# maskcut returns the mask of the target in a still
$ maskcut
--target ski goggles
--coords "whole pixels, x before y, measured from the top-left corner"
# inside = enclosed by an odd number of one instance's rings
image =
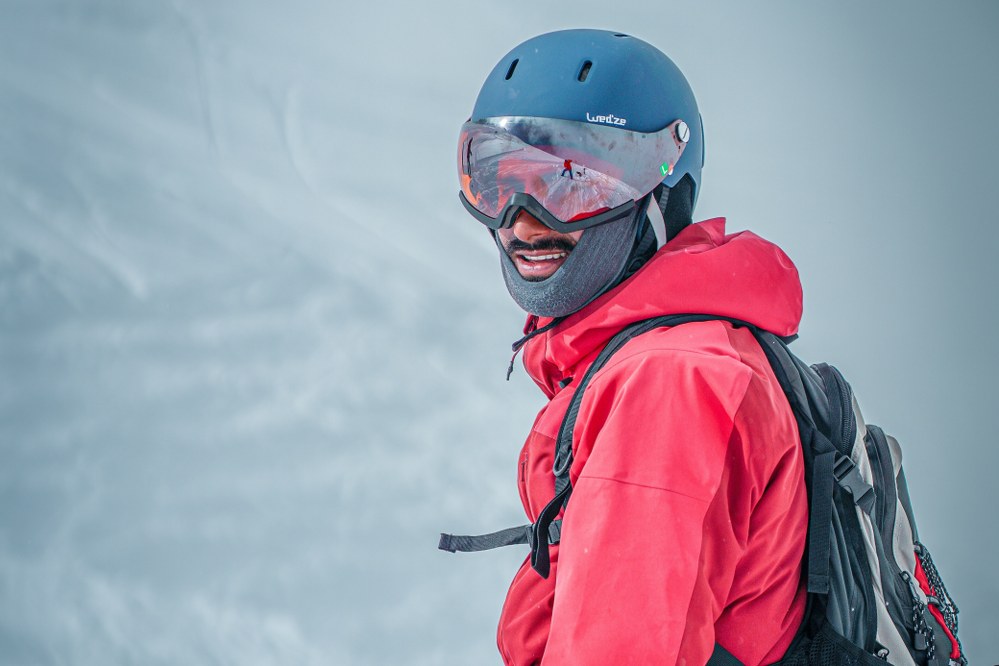
[[[577,231],[623,218],[634,213],[640,200],[673,171],[685,148],[690,133],[686,123],[679,119],[659,131],[650,133],[636,132],[606,125],[547,118],[510,116],[467,122],[461,128],[458,150],[458,169],[461,188],[460,199],[468,211],[482,223],[493,230],[511,226],[520,210],[526,210],[547,226],[561,233]]]

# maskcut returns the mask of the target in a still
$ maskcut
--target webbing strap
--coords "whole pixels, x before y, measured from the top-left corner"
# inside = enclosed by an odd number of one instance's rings
[[[669,239],[667,232],[664,215],[656,196],[652,196],[646,207],[646,215],[655,235],[657,242],[657,247],[662,247]],[[660,191],[664,191],[665,196],[668,197],[669,190],[664,188],[659,188]]]
[[[808,585],[807,589],[809,593],[828,594],[830,586],[829,575],[833,503],[832,499],[834,478],[833,469],[836,458],[836,451],[827,451],[816,455],[813,462],[811,492],[810,527],[808,535]]]
[[[558,540],[551,540],[551,526],[555,524],[555,520],[571,492],[571,486],[566,485],[544,508],[531,528],[531,565],[544,578],[548,578],[550,571],[550,562],[549,543],[558,543]],[[558,535],[560,538],[560,525]]]
[[[788,349],[783,339],[771,333],[759,329],[751,328],[774,373],[793,411],[807,422],[815,422],[815,417],[809,403],[808,394],[801,375],[802,370],[795,362],[795,358]]]
[[[477,552],[512,545],[527,544],[531,543],[534,525],[528,524],[502,530],[484,535],[457,535],[441,533],[438,549],[450,552]],[[549,543],[559,543],[561,533],[561,520],[555,520],[550,523],[547,529]]]
[[[438,549],[451,552],[477,552],[514,544],[527,544],[530,536],[531,525],[522,525],[483,535],[454,535],[446,533],[441,533]]]

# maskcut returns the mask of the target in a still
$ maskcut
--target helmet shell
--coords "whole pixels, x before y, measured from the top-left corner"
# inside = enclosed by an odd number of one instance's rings
[[[500,60],[484,82],[474,106],[471,119],[477,121],[499,116],[528,116],[601,123],[639,132],[656,132],[680,118],[689,126],[689,140],[680,161],[662,182],[670,188],[688,173],[693,180],[696,199],[704,158],[702,122],[692,90],[680,70],[665,54],[646,42],[625,34],[602,30],[577,29],[547,33],[528,40],[514,48]]]

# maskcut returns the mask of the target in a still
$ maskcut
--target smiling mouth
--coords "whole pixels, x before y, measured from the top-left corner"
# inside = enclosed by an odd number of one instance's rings
[[[515,252],[510,255],[521,276],[528,281],[538,281],[546,279],[556,272],[566,260],[569,253],[564,251],[551,252],[536,252]]]
[[[520,257],[529,262],[536,262],[553,261],[563,259],[568,256],[566,252],[558,252],[560,253],[546,254],[547,255],[534,256],[523,254],[517,255]]]

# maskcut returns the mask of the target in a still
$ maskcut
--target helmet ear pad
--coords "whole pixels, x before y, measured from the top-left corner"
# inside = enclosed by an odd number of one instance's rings
[[[648,216],[644,216],[624,273],[620,279],[626,279],[636,272],[667,242],[675,237],[686,227],[692,223],[692,218],[694,183],[690,175],[686,174],[672,189],[660,183],[646,198],[645,206],[657,205],[662,213],[665,229],[665,239],[659,239]]]
[[[685,228],[692,223],[692,214],[694,203],[695,187],[694,182],[690,174],[685,174],[672,188],[668,188],[663,185],[657,186],[653,191],[654,200],[659,203],[665,223],[667,241],[671,240]]]
[[[647,216],[643,216],[644,221],[640,229],[625,272],[621,280],[629,277],[645,264],[656,252],[664,244],[675,237],[692,222],[694,183],[690,175],[686,174],[673,188],[660,184],[647,197],[647,206],[658,205],[665,225],[665,239],[659,239],[653,229],[653,225]]]

